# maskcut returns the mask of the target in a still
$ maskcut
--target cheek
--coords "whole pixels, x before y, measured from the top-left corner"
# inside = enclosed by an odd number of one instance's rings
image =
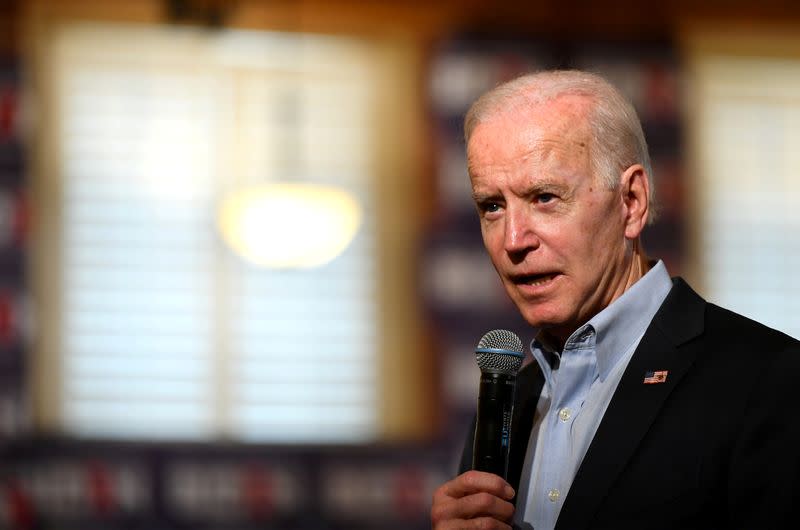
[[[503,236],[502,232],[496,224],[488,225],[482,224],[481,228],[481,232],[484,245],[490,256],[494,259],[496,253],[502,250],[503,242]]]
[[[597,200],[589,201],[579,220],[580,228],[581,233],[596,244],[598,243],[607,244],[613,237],[613,235],[622,233],[621,224],[623,220],[617,207],[615,202],[605,197],[601,198],[605,200]]]
[[[606,261],[605,255],[608,251],[608,242],[601,232],[604,228],[600,223],[586,219],[574,219],[567,223],[563,223],[546,233],[541,234],[542,245],[555,264],[561,264],[574,280],[586,281],[585,277],[598,268],[599,263]]]

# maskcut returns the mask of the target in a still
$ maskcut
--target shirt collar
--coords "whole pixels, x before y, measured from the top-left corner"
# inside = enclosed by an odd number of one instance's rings
[[[618,298],[582,326],[575,330],[565,343],[565,350],[574,347],[594,347],[599,378],[603,381],[620,359],[643,335],[673,285],[662,261],[660,259],[649,271]],[[552,371],[558,368],[559,355],[536,337],[531,343],[531,350],[542,370],[549,386],[552,382]]]

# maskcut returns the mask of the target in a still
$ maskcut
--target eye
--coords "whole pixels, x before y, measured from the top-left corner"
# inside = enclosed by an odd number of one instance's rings
[[[495,201],[488,200],[486,201],[481,201],[477,202],[477,207],[479,212],[481,216],[485,216],[494,214],[500,212],[502,209],[502,204]]]
[[[557,198],[555,194],[545,192],[538,195],[536,198],[538,203],[547,203],[551,202]]]

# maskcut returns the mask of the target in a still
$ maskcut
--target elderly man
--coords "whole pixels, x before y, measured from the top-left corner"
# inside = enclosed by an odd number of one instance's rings
[[[800,510],[800,404],[793,380],[800,374],[800,342],[705,301],[680,279],[670,279],[663,262],[648,261],[639,238],[653,212],[653,187],[646,143],[636,112],[614,87],[598,76],[578,71],[552,71],[523,76],[489,92],[472,105],[465,122],[469,173],[485,246],[506,290],[536,334],[531,347],[535,361],[519,372],[507,478],[471,470],[471,435],[467,443],[460,475],[436,490],[431,513],[434,529],[501,528],[569,529],[598,528],[795,528]]]

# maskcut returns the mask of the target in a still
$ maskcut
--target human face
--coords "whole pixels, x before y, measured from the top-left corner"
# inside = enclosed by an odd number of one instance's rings
[[[562,97],[526,110],[496,114],[481,123],[474,129],[467,148],[469,169],[474,199],[479,213],[484,244],[507,292],[529,324],[546,330],[554,337],[563,341],[576,329],[622,294],[630,284],[633,261],[632,238],[626,232],[627,206],[622,190],[611,190],[595,176],[590,156],[591,136],[586,117],[590,102],[578,96]]]

